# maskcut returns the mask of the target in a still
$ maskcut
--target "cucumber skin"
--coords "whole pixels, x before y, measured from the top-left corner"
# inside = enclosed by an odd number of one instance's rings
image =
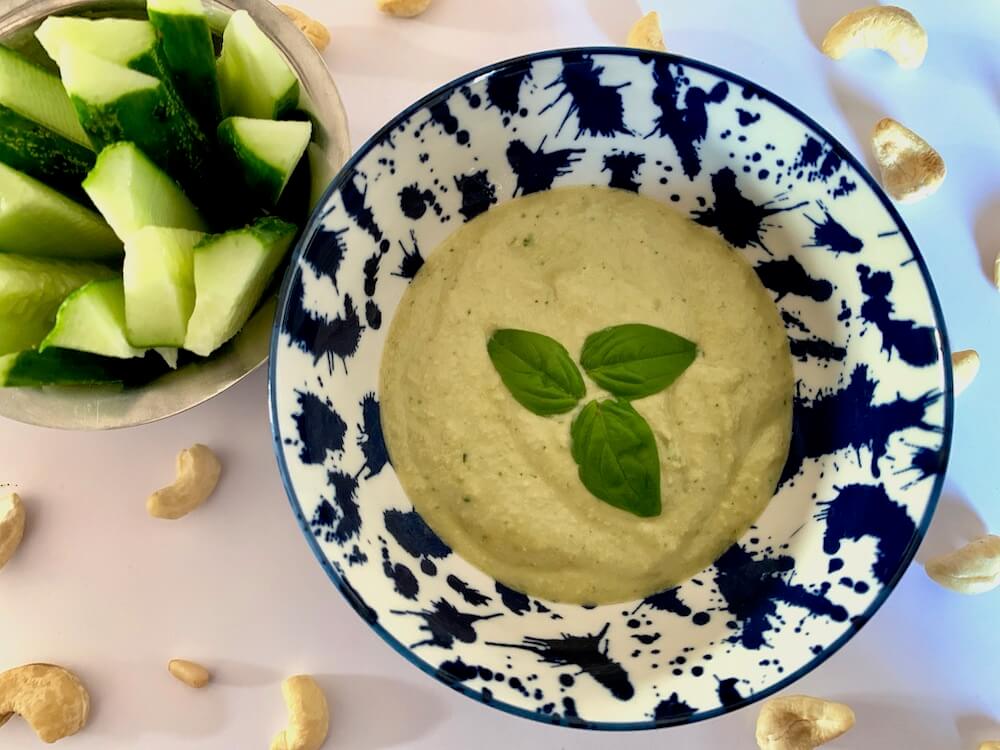
[[[93,105],[75,96],[70,96],[82,125],[98,149],[122,141],[131,141],[189,192],[196,203],[202,203],[207,192],[204,174],[211,174],[207,140],[187,112],[180,109],[162,84],[155,89],[136,91],[103,105]]]
[[[149,20],[160,33],[164,62],[180,98],[187,106],[206,132],[213,132],[222,117],[221,99],[216,68],[216,60],[211,31],[205,17],[149,11]]]
[[[284,185],[284,177],[280,171],[257,157],[254,152],[246,148],[236,132],[232,120],[228,119],[219,124],[218,137],[221,148],[222,158],[232,174],[240,176],[246,199],[253,208],[271,209],[276,205]]]
[[[17,170],[27,174],[85,205],[92,205],[80,184],[95,163],[96,157],[92,151],[56,133],[0,104],[0,161]]]
[[[141,358],[122,360],[52,346],[41,353],[31,350],[0,357],[0,387],[18,387],[107,385],[123,387],[134,387],[143,385],[168,372],[169,368],[159,355],[151,352]]]

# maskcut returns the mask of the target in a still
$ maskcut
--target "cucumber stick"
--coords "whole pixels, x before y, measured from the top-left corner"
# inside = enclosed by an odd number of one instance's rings
[[[57,309],[65,297],[74,290],[93,280],[110,278],[116,275],[109,267],[100,264],[77,261],[65,261],[0,253],[0,355],[35,346],[42,340],[54,324]]]
[[[299,98],[299,86],[298,79],[277,47],[260,29],[246,10],[239,10],[232,15],[224,31],[222,52],[217,64],[218,76],[224,114],[266,119],[277,119],[297,106]]]
[[[94,164],[95,156],[91,150],[48,129],[8,107],[0,103],[0,162],[39,180],[61,192],[78,200],[88,201],[80,183]]]
[[[127,338],[136,347],[183,346],[188,323],[195,304],[193,248],[205,235],[196,231],[149,226],[134,232],[126,242],[126,253],[123,271]]]
[[[122,360],[111,360],[92,354],[50,347],[43,353],[31,350],[0,356],[0,387],[71,385],[121,384],[121,376],[114,363]]]
[[[207,132],[214,132],[221,118],[221,105],[214,46],[211,32],[201,0],[147,0],[147,10],[150,22],[160,34],[162,50],[167,69],[182,100]]]
[[[113,358],[50,346],[43,352],[28,350],[0,357],[0,387],[33,386],[137,386],[147,383],[169,370],[160,354],[152,352],[141,358],[127,359]]]
[[[60,135],[65,138],[86,148],[90,148],[90,142],[79,122],[72,104],[59,78],[48,71],[34,64],[12,50],[0,45],[0,104]]]
[[[171,176],[194,192],[203,185],[208,162],[207,141],[190,115],[164,82],[154,77],[106,60],[73,46],[67,46],[61,50],[59,62],[64,84],[84,128],[98,148],[122,141],[132,141]]]
[[[155,29],[149,21],[112,18],[101,19],[49,16],[34,33],[36,38],[51,58],[62,67],[64,56],[68,48],[72,47],[103,59],[155,77],[160,77],[164,71],[158,56],[158,41]]]
[[[85,259],[113,258],[122,254],[122,243],[101,217],[33,178],[0,163],[0,251],[42,256]]]
[[[102,150],[93,169],[83,183],[84,189],[119,237],[127,239],[136,231],[146,226],[162,226],[204,231],[205,224],[195,208],[178,186],[137,147],[130,143],[117,143]]]
[[[124,289],[121,277],[106,280],[92,281],[73,292],[61,303],[56,315],[56,321],[52,329],[39,346],[39,351],[43,352],[50,347],[66,348],[115,358],[129,358],[142,356],[145,350],[132,347],[126,338]]]
[[[296,225],[268,216],[249,227],[206,238],[194,248],[195,308],[189,320],[184,348],[199,355],[207,356],[235,335],[249,318],[272,276],[284,257],[296,234]]]
[[[248,195],[248,199],[253,205],[269,209],[274,207],[308,145],[311,134],[310,122],[265,120],[235,116],[226,119],[219,125],[218,136],[223,155],[235,173],[240,177]]]

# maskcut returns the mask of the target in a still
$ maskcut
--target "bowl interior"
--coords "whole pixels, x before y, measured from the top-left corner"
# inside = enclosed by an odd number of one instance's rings
[[[684,723],[716,715],[771,693],[821,662],[857,630],[884,600],[911,558],[933,511],[946,460],[951,424],[951,378],[940,312],[922,261],[898,215],[860,164],[808,117],[754,84],[705,64],[669,55],[607,49],[544,52],[472,73],[415,104],[366,144],[336,178],[284,283],[271,359],[272,420],[279,462],[292,504],[318,558],[355,609],[393,646],[429,673],[475,698],[532,719],[593,728],[633,729]],[[755,268],[783,314],[795,362],[796,392],[791,453],[775,497],[752,529],[709,568],[679,586],[639,601],[590,608],[540,601],[506,588],[449,551],[413,510],[388,461],[379,420],[377,372],[389,322],[407,285],[429,253],[460,224],[517,195],[573,184],[611,185],[655,198],[722,234]]]
[[[68,429],[110,429],[147,423],[176,414],[211,398],[245,377],[266,361],[275,302],[273,298],[264,300],[240,334],[210,358],[183,367],[142,387],[123,390],[111,388],[0,388],[0,416],[31,424]],[[315,189],[314,201],[350,153],[346,115],[333,80],[322,58],[297,28],[267,0],[205,0],[214,30],[219,34],[233,11],[245,8],[285,55],[302,84],[299,108],[311,114],[315,144],[319,147],[311,163]],[[51,68],[55,68],[33,36],[35,30],[48,15],[84,15],[88,17],[145,17],[145,0],[40,0],[26,4],[17,0],[0,0],[0,42]]]

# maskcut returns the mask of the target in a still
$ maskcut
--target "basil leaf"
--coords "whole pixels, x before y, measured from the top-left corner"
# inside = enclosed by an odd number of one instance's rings
[[[594,400],[589,402],[575,418],[571,426],[571,450],[582,483],[593,495],[611,505],[641,517],[654,517],[661,513],[660,480],[660,466],[657,446],[651,429],[644,419],[627,400],[617,399],[600,402]]]
[[[548,336],[528,331],[512,329],[502,329],[496,331],[488,341],[487,348],[490,358],[502,381],[517,401],[535,414],[544,416],[563,413],[571,410],[585,394],[585,384],[578,369],[563,346]]]
[[[667,388],[694,360],[697,353],[696,345],[683,337],[659,328],[642,324],[625,324],[604,329],[588,336],[581,352],[581,363],[591,379],[614,395],[632,400],[645,397]]]

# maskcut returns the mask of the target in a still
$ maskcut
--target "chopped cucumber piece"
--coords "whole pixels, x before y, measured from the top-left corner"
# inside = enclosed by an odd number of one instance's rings
[[[132,143],[117,143],[102,150],[94,168],[83,183],[84,189],[118,235],[127,240],[136,231],[146,226],[163,226],[203,231],[206,226],[197,211],[178,186]]]
[[[127,336],[132,345],[139,347],[183,346],[188,322],[195,305],[195,294],[193,260],[193,248],[205,235],[201,232],[152,226],[148,226],[133,233],[126,242],[126,255],[123,269]]]
[[[59,63],[64,83],[85,130],[98,148],[122,141],[133,142],[172,177],[192,191],[199,191],[205,184],[208,160],[208,143],[190,114],[181,106],[175,94],[159,79],[103,59],[73,46],[67,46],[61,51]]]
[[[178,361],[179,349],[174,347],[158,347],[151,350],[158,355],[171,370],[176,370],[178,366]]]
[[[160,34],[163,54],[167,68],[183,101],[206,131],[213,132],[221,118],[221,106],[215,54],[211,31],[201,0],[147,0],[147,9],[150,21]]]
[[[58,309],[54,326],[39,346],[39,351],[43,352],[50,347],[58,347],[118,358],[141,357],[145,350],[133,347],[128,343],[125,333],[125,308],[123,283],[121,277],[106,280],[92,281],[73,292],[65,299]]]
[[[78,386],[110,385],[123,386],[140,386],[169,371],[160,355],[151,353],[141,358],[127,359],[112,358],[73,350],[51,347],[42,352],[29,350],[0,357],[0,387]]]
[[[261,30],[246,10],[239,10],[232,15],[224,31],[222,52],[218,62],[218,76],[224,114],[267,119],[277,119],[297,105],[299,97],[298,79],[277,47]]]
[[[0,253],[0,355],[36,346],[53,326],[58,306],[68,294],[92,280],[109,278],[117,274],[105,265],[78,261],[63,261]]]
[[[122,243],[101,217],[33,178],[0,163],[0,252],[8,252],[55,257],[90,259],[119,257],[122,252]]]
[[[91,143],[79,122],[73,106],[59,78],[48,71],[30,62],[13,50],[0,46],[0,104],[82,146],[89,148]]]
[[[73,47],[110,62],[116,63],[153,76],[158,76],[163,72],[157,58],[158,41],[155,29],[149,21],[113,18],[97,19],[49,16],[35,32],[35,37],[53,60],[61,66],[67,49]]]
[[[296,226],[272,216],[260,220],[252,226],[205,238],[194,250],[194,271],[196,295],[195,308],[189,321],[184,348],[205,357],[233,337],[246,322],[296,235]]]
[[[309,122],[264,120],[236,116],[225,119],[219,126],[218,135],[224,156],[242,180],[252,204],[269,209],[275,206],[305,150],[311,135],[312,128]]]
[[[0,162],[31,176],[75,199],[89,202],[81,186],[81,182],[94,164],[95,156],[90,149],[70,140],[5,106],[0,103]]]

